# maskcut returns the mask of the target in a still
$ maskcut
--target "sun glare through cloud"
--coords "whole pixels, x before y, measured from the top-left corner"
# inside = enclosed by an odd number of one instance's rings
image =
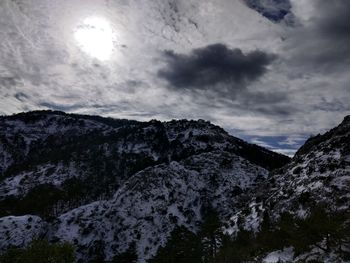
[[[319,0],[175,0],[148,1],[126,0],[115,1],[103,0],[74,0],[66,1],[44,0],[0,0],[0,114],[4,115],[39,109],[48,109],[139,120],[159,119],[163,121],[171,119],[205,119],[225,128],[231,133],[272,149],[287,154],[293,154],[310,135],[324,132],[338,124],[350,112],[349,99],[349,86],[350,76],[348,69],[350,51],[349,36],[350,0],[323,1]],[[284,143],[289,138],[303,138],[292,144]]]
[[[94,263],[231,263],[237,262],[290,263],[307,262],[350,263],[350,0],[61,0],[0,0],[0,263]]]
[[[99,60],[103,61],[107,60],[111,58],[113,52],[114,34],[111,26],[109,22],[105,19],[101,17],[89,17],[84,19],[82,23],[78,25],[75,31],[74,35],[78,45],[81,49],[83,51],[90,56]]]

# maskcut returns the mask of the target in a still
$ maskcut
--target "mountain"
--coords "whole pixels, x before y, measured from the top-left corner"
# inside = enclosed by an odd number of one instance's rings
[[[272,258],[288,257],[292,260],[326,260],[345,259],[349,251],[349,204],[350,172],[349,133],[350,117],[345,118],[342,124],[325,134],[309,139],[291,160],[284,156],[245,142],[230,135],[221,128],[203,120],[193,121],[184,120],[140,122],[48,111],[38,111],[0,117],[0,170],[0,251],[6,251],[10,246],[25,247],[34,239],[40,238],[55,242],[67,241],[76,247],[77,262],[95,262],[99,259],[109,262],[135,262],[121,260],[126,255],[133,254],[139,262],[164,262],[161,255],[189,256],[194,250],[184,254],[186,247],[200,248],[200,260],[204,259],[208,262],[278,262]],[[318,232],[316,237],[309,233],[312,239],[305,238],[305,246],[296,245],[297,234],[311,230]],[[337,242],[333,241],[333,231],[338,231]],[[336,223],[325,226],[324,218]],[[284,241],[271,243],[271,239],[279,240],[282,236]],[[311,226],[323,226],[316,231]],[[312,219],[312,223],[302,228],[306,223]]]
[[[257,146],[246,143],[227,134],[224,130],[205,121],[174,121],[163,123],[156,121],[142,123],[134,121],[106,119],[99,117],[75,115],[69,115],[58,112],[30,112],[0,119],[0,138],[1,142],[0,163],[1,178],[0,187],[0,215],[19,215],[29,213],[39,214],[44,217],[56,216],[61,213],[90,202],[111,197],[122,184],[137,172],[154,165],[178,161],[197,154],[219,150],[234,153],[264,168],[269,169],[281,166],[287,162],[288,158],[271,152]],[[50,192],[50,196],[42,200],[42,193]]]
[[[255,242],[261,237],[264,241],[266,237],[281,243],[265,248],[265,252],[272,248],[278,250],[271,254],[275,259],[280,253],[281,259],[287,255],[288,262],[350,262],[350,197],[349,193],[350,187],[350,116],[347,116],[339,126],[322,135],[318,135],[307,140],[288,164],[271,172],[268,179],[262,183],[244,209],[231,218],[226,229],[231,235],[238,233],[242,230],[247,230],[258,234],[258,238],[251,239]],[[255,224],[248,224],[251,217],[255,217]],[[262,261],[262,257],[256,256],[255,260]],[[266,230],[266,223],[273,226]]]
[[[291,162],[271,177],[271,190],[275,190],[275,194],[271,195],[269,201],[271,207],[274,214],[281,213],[287,211],[306,215],[310,213],[310,208],[314,205],[322,203],[328,210],[333,212],[350,208],[349,192],[350,188],[350,118],[348,115],[340,125],[323,135],[319,135],[309,139],[299,150]]]

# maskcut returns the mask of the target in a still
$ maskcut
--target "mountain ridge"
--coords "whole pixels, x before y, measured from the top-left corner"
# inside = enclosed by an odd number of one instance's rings
[[[159,249],[166,247],[172,234],[181,226],[194,233],[200,233],[209,211],[214,211],[222,225],[221,231],[234,238],[246,232],[263,233],[267,218],[277,226],[287,212],[296,220],[305,220],[313,215],[312,207],[323,205],[327,213],[345,212],[350,203],[348,193],[350,185],[349,131],[350,117],[346,117],[342,124],[325,134],[309,139],[292,160],[261,147],[252,145],[230,135],[221,128],[203,120],[193,121],[184,120],[139,122],[52,112],[37,111],[8,117],[0,117],[2,157],[3,176],[0,181],[0,206],[2,213],[0,220],[0,250],[4,251],[11,246],[27,246],[34,238],[45,238],[52,242],[67,241],[74,244],[79,262],[87,262],[98,255],[108,262],[112,262],[119,255],[134,247],[139,262],[147,262],[157,255]],[[26,151],[19,151],[18,155],[28,161],[22,166],[15,160],[11,166],[6,167],[6,151],[16,157],[14,148],[25,146]],[[257,262],[278,247],[271,247],[256,258]],[[324,246],[317,239],[308,246]],[[321,257],[331,258],[331,254],[319,253]],[[336,253],[331,247],[328,253]],[[226,249],[222,242],[222,252]]]

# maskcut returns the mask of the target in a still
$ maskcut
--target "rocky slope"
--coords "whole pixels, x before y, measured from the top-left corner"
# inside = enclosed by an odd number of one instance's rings
[[[26,237],[37,237],[43,232],[52,240],[69,240],[78,246],[79,256],[84,260],[92,255],[97,244],[103,243],[103,252],[108,260],[125,249],[137,237],[139,241],[137,247],[141,261],[154,255],[159,245],[163,244],[175,225],[184,225],[193,230],[197,229],[202,219],[200,211],[204,204],[220,208],[220,216],[228,219],[240,204],[240,199],[246,189],[256,187],[257,183],[266,178],[269,170],[281,166],[290,160],[286,157],[269,151],[258,146],[249,144],[228,134],[221,128],[204,121],[174,121],[162,123],[157,121],[144,123],[133,121],[108,119],[92,116],[70,115],[59,112],[33,112],[0,118],[1,158],[0,205],[3,222],[4,228],[10,235],[22,226],[29,229],[27,222],[22,216],[29,214],[35,215],[51,222],[49,227],[44,224],[37,224],[38,231]],[[13,241],[6,242],[7,238],[0,243],[2,250],[17,242]],[[8,226],[10,218],[15,222]],[[20,217],[8,217],[15,215]]]
[[[289,254],[287,262],[308,262],[312,260],[319,262],[350,262],[342,260],[345,254],[350,261],[350,152],[350,116],[347,116],[339,126],[322,135],[318,135],[309,139],[299,150],[289,164],[272,172],[267,180],[262,183],[256,190],[256,194],[247,203],[246,207],[230,219],[226,231],[232,235],[236,234],[242,229],[251,230],[255,232],[260,232],[265,217],[267,216],[276,224],[287,215],[291,215],[296,221],[312,218],[322,209],[322,217],[327,218],[329,225],[325,227],[323,219],[315,218],[314,224],[322,225],[318,232],[322,232],[322,227],[332,229],[332,224],[339,224],[339,229],[347,229],[342,234],[341,241],[329,245],[325,245],[326,235],[316,238],[317,242],[310,246],[310,251],[294,256],[293,249],[289,248],[281,254],[281,258]],[[248,220],[253,214],[256,219],[256,224],[253,228]],[[342,219],[338,222],[335,216],[342,215]],[[335,234],[330,231],[328,235]]]
[[[275,192],[269,198],[269,203],[273,208],[272,212],[276,214],[287,211],[292,211],[301,216],[307,216],[309,208],[315,203],[321,203],[332,211],[344,210],[349,209],[350,205],[350,119],[348,116],[339,126],[323,135],[319,135],[308,140],[305,144],[297,153],[292,162],[279,171],[271,177],[271,191]]]
[[[0,216],[29,214],[36,214],[46,217],[54,217],[75,207],[94,201],[111,197],[120,186],[135,173],[147,167],[175,160],[180,160],[196,154],[217,150],[221,150],[235,153],[260,166],[269,169],[281,166],[289,160],[285,157],[274,153],[257,146],[248,144],[227,134],[224,130],[205,121],[175,121],[164,123],[153,121],[145,123],[125,120],[116,120],[90,116],[69,115],[58,112],[34,112],[26,114],[0,118],[0,169],[1,173],[0,190]],[[51,193],[43,201],[41,196],[47,192]]]
[[[77,245],[83,255],[89,255],[97,243],[103,244],[103,253],[108,261],[115,255],[125,251],[137,239],[136,247],[140,262],[155,255],[159,245],[164,245],[172,230],[177,226],[183,226],[195,232],[202,222],[202,208],[209,205],[217,209],[222,219],[229,217],[237,210],[244,195],[245,190],[253,187],[267,176],[267,171],[233,154],[221,150],[192,156],[178,162],[174,161],[169,164],[163,164],[143,170],[132,177],[119,189],[111,200],[94,203],[71,211],[58,218],[57,230],[55,229],[53,237],[62,240],[68,240]]]
[[[276,230],[285,228],[288,217],[288,229],[298,232],[292,226],[298,226],[308,218],[314,219],[315,207],[326,211],[324,215],[340,213],[346,217],[337,217],[336,225],[344,229],[340,248],[327,243],[334,232],[326,232],[324,240],[322,229],[319,236],[308,243],[305,250],[299,252],[290,235],[288,241],[261,249],[249,260],[255,262],[277,262],[279,258],[289,262],[316,260],[323,262],[344,262],[346,253],[350,250],[346,232],[349,223],[350,153],[350,117],[345,118],[342,124],[327,133],[309,139],[292,160],[231,136],[219,127],[204,121],[141,122],[109,119],[91,116],[69,115],[58,112],[33,112],[0,118],[1,157],[0,210],[4,217],[0,218],[0,249],[4,251],[11,246],[26,246],[33,238],[46,238],[52,242],[67,241],[75,245],[79,262],[87,262],[97,256],[109,261],[133,247],[138,257],[138,262],[147,262],[156,255],[159,248],[165,246],[174,230],[180,226],[194,233],[200,232],[208,210],[214,210],[223,226],[219,229],[233,240],[248,231],[254,233],[251,244],[258,244],[260,235],[276,235]],[[224,251],[225,243],[218,242]],[[267,228],[267,218],[270,223]]]

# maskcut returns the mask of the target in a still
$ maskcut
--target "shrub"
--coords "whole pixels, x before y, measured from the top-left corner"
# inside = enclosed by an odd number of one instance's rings
[[[51,244],[46,241],[41,240],[37,240],[32,242],[27,248],[23,249],[17,249],[13,248],[8,250],[0,256],[0,263],[71,263],[75,262],[74,250],[73,246],[67,243],[57,244]]]

